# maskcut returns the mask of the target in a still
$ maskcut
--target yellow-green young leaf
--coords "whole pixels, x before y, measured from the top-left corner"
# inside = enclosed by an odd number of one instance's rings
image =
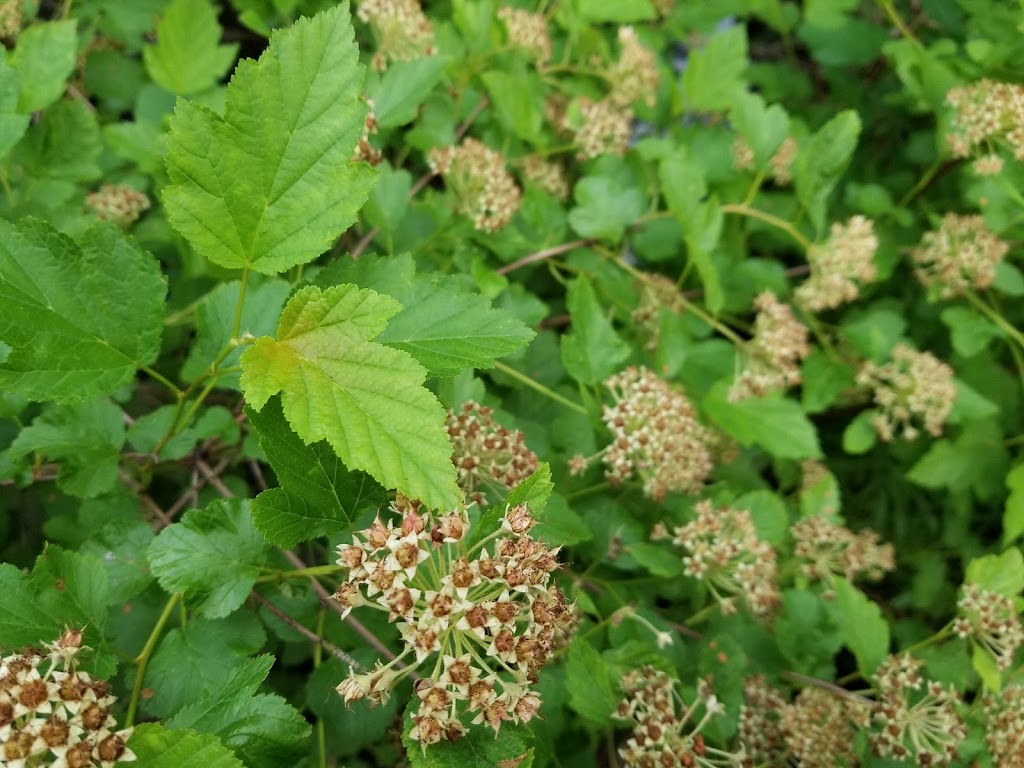
[[[0,341],[12,349],[0,366],[0,386],[34,400],[53,400],[70,403],[109,393],[134,377],[137,367],[154,361],[159,351],[166,286],[157,261],[112,224],[96,225],[74,241],[43,222],[25,218],[18,223],[0,222]]]
[[[73,20],[37,23],[27,28],[19,35],[16,48],[11,59],[11,64],[18,73],[19,91],[19,111],[25,114],[41,110],[59,99],[64,92],[67,79],[74,69],[77,55],[77,43],[76,24]]]
[[[259,61],[241,60],[227,89],[224,118],[207,108],[180,99],[171,122],[166,160],[171,184],[165,189],[164,200],[170,222],[202,255],[221,266],[275,274],[318,257],[354,220],[377,175],[367,165],[350,162],[354,148],[362,132],[366,109],[359,92],[363,77],[346,3],[275,34]]]
[[[208,734],[201,735],[189,730],[172,731],[157,723],[147,723],[136,727],[128,744],[138,759],[137,765],[149,768],[244,768],[243,763],[215,736]]]
[[[276,339],[262,337],[242,355],[242,389],[250,405],[259,412],[271,396],[280,392],[284,412],[292,427],[307,445],[326,439],[349,468],[364,470],[388,488],[396,488],[436,509],[452,508],[461,499],[444,424],[445,410],[423,384],[427,371],[407,353],[372,342],[402,307],[395,299],[352,285],[339,285],[322,291],[312,285],[299,291],[290,300],[281,316]]]
[[[170,92],[183,96],[200,92],[212,87],[227,73],[235,59],[239,44],[219,45],[222,29],[217,20],[217,11],[209,0],[173,0],[165,9],[156,27],[157,43],[143,48],[143,58],[147,72],[154,81]]]

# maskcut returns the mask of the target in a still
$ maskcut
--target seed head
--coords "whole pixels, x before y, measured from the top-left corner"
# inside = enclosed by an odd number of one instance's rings
[[[782,721],[783,713],[788,705],[782,694],[768,683],[763,674],[746,678],[744,685],[744,703],[741,708],[739,722],[739,741],[745,747],[746,756],[745,767],[785,765],[786,744]]]
[[[788,305],[780,303],[773,293],[765,291],[755,299],[756,316],[753,337],[744,347],[744,368],[729,391],[729,400],[734,401],[761,396],[772,391],[796,385],[801,381],[800,361],[810,353],[807,328],[797,321]]]
[[[430,151],[429,164],[434,172],[441,174],[458,199],[458,211],[472,220],[475,228],[480,231],[493,232],[507,225],[519,208],[521,192],[508,171],[503,157],[476,139],[467,138],[457,147],[436,148]]]
[[[798,149],[798,145],[795,139],[787,136],[768,162],[768,175],[778,186],[786,186],[792,181],[791,171]],[[754,170],[756,165],[756,159],[753,149],[743,135],[738,135],[734,140],[732,148],[733,167],[738,171],[747,171]]]
[[[986,739],[993,763],[998,768],[1013,768],[1024,764],[1024,684],[1011,684],[1004,687],[1001,693],[988,695],[984,700]]]
[[[861,284],[873,281],[877,273],[873,258],[878,245],[871,220],[859,215],[853,217],[845,224],[833,223],[830,238],[825,244],[812,246],[807,255],[811,269],[810,278],[795,289],[795,298],[798,304],[806,310],[815,312],[840,306],[857,298]]]
[[[859,762],[854,746],[854,739],[858,730],[867,726],[870,715],[870,702],[862,703],[855,699],[836,696],[818,687],[807,687],[798,694],[793,704],[786,708],[782,717],[782,725],[788,750],[791,756],[799,760],[800,768],[835,768],[839,765],[856,766]]]
[[[1009,246],[987,229],[981,216],[963,216],[949,213],[944,216],[938,229],[924,234],[920,244],[912,252],[916,276],[937,298],[946,299],[961,295],[969,290],[985,289],[994,281],[997,268],[1009,250]]]
[[[563,167],[557,163],[546,160],[540,156],[530,155],[523,160],[522,167],[522,173],[525,179],[534,183],[544,189],[557,199],[564,202],[569,196],[569,184]]]
[[[23,0],[3,0],[0,4],[0,39],[14,41],[17,37],[21,30],[23,19]]]

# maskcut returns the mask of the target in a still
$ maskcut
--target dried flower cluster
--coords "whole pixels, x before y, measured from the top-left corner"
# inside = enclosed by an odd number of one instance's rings
[[[878,246],[878,240],[874,232],[873,221],[857,214],[844,224],[833,223],[829,240],[822,245],[812,246],[808,253],[811,270],[810,277],[795,290],[795,297],[798,304],[806,310],[817,311],[834,308],[857,298],[861,284],[873,281],[877,273],[873,258]]]
[[[618,39],[620,46],[620,56],[608,69],[607,76],[612,88],[608,98],[616,106],[623,108],[630,107],[635,101],[642,101],[649,106],[654,106],[660,78],[654,53],[641,44],[634,29],[629,26],[623,26],[618,29]]]
[[[1009,246],[986,228],[983,218],[977,215],[965,216],[949,213],[944,216],[938,229],[925,233],[918,247],[911,252],[916,267],[915,272],[920,281],[942,299],[958,296],[971,289],[985,289],[995,280],[997,268],[1009,250]]]
[[[631,318],[635,326],[643,330],[648,337],[645,347],[648,351],[656,351],[660,338],[662,313],[666,311],[679,315],[684,309],[683,299],[674,281],[663,275],[648,273],[637,283],[640,299],[637,307],[632,313]]]
[[[434,172],[443,175],[447,184],[455,193],[458,199],[458,210],[471,219],[475,228],[480,231],[493,232],[507,225],[519,208],[521,192],[507,169],[503,156],[474,138],[467,138],[457,147],[436,148],[430,151],[429,164]]]
[[[914,421],[920,421],[928,433],[934,436],[942,435],[943,426],[952,409],[957,393],[953,369],[929,353],[916,351],[905,344],[899,344],[892,350],[892,361],[881,366],[871,362],[866,363],[857,376],[857,384],[872,387],[874,401],[879,411],[871,421],[882,441],[892,441],[898,430],[905,440],[915,440],[920,432]]]
[[[878,727],[872,733],[870,739],[873,749],[879,756],[914,762],[918,765],[934,768],[953,764],[957,757],[959,745],[967,736],[963,719],[959,712],[960,696],[955,690],[924,679],[920,672],[922,662],[906,654],[889,657],[879,668],[874,676],[878,698],[872,709],[872,720]]]
[[[0,659],[0,766],[15,768],[49,765],[61,768],[110,768],[118,763],[134,761],[137,757],[125,746],[132,729],[116,730],[117,723],[108,710],[115,701],[108,683],[77,670],[77,654],[82,648],[82,633],[76,630],[67,630],[57,641],[46,646],[45,651],[29,650]]]
[[[768,175],[778,186],[787,186],[792,180],[792,165],[797,155],[798,145],[795,139],[787,136],[779,147],[769,160],[768,167]],[[739,171],[755,170],[756,159],[753,149],[743,136],[737,136],[732,146],[733,167]]]
[[[879,535],[870,529],[856,533],[823,515],[816,515],[799,520],[791,526],[790,531],[795,542],[794,555],[801,561],[801,571],[810,578],[823,581],[830,587],[834,584],[832,575],[839,575],[851,581],[859,579],[876,580],[896,568],[892,544],[879,543]]]
[[[703,582],[726,613],[735,612],[735,600],[739,597],[756,617],[768,617],[779,604],[776,554],[773,548],[759,538],[748,511],[724,507],[716,509],[709,500],[703,500],[695,506],[696,519],[674,530],[673,544],[687,552],[683,557],[684,573]]]
[[[782,715],[783,729],[788,750],[791,756],[799,760],[800,768],[834,768],[844,765],[851,768],[859,763],[854,747],[854,739],[858,730],[867,726],[871,703],[850,697],[841,697],[817,687],[807,687],[800,692],[793,703],[785,708]]]
[[[1000,694],[986,696],[984,703],[987,745],[996,768],[1015,768],[1024,764],[1024,684],[1011,684],[1004,687]]]
[[[744,702],[740,710],[738,738],[745,751],[744,768],[754,768],[758,766],[784,766],[787,749],[782,720],[782,715],[788,705],[782,694],[768,683],[762,674],[744,679]]]
[[[596,102],[582,98],[579,102],[580,124],[574,131],[574,143],[578,148],[579,159],[595,158],[605,154],[622,155],[627,149],[631,133],[633,114],[630,109],[618,106],[609,99]]]
[[[357,15],[360,20],[370,25],[376,37],[378,48],[372,59],[372,65],[379,70],[385,70],[389,61],[406,61],[432,55],[437,52],[434,44],[435,36],[433,26],[424,14],[418,0],[362,0],[359,4]]]
[[[729,400],[733,401],[762,396],[769,392],[799,384],[801,379],[800,361],[810,353],[807,328],[796,320],[790,307],[778,301],[773,293],[766,291],[756,297],[754,306],[757,311],[754,328],[754,336],[744,347],[744,367],[729,391]]]
[[[498,18],[504,22],[510,45],[524,52],[531,58],[535,60],[538,66],[542,66],[552,57],[552,45],[548,30],[547,22],[543,15],[507,6],[502,6],[497,13]]]
[[[527,180],[537,184],[558,200],[565,201],[569,195],[569,183],[564,168],[558,163],[546,160],[542,156],[530,155],[525,158],[522,163],[522,174]]]
[[[150,208],[150,200],[145,194],[128,186],[108,184],[104,184],[97,190],[87,195],[85,199],[86,207],[93,210],[99,219],[112,221],[123,227],[128,227],[138,219],[142,213]]]
[[[23,0],[3,0],[0,4],[0,39],[7,40],[14,40],[20,32],[23,22]]]
[[[368,110],[364,121],[363,132],[354,150],[353,160],[359,162],[365,162],[371,165],[377,165],[382,157],[381,151],[372,145],[369,139],[378,132],[378,124],[372,100],[367,99]]]
[[[951,150],[956,157],[968,157],[978,149],[990,154],[998,140],[1005,141],[1018,159],[1024,159],[1024,86],[983,79],[977,83],[952,89],[947,95],[947,102],[954,110],[951,129],[947,139]]]
[[[644,494],[660,502],[668,492],[698,493],[713,467],[710,449],[711,435],[697,420],[693,406],[687,398],[645,367],[631,367],[603,382],[613,396],[613,405],[603,407],[602,419],[613,434],[613,441],[601,452],[606,468],[606,477],[615,486],[635,474],[642,480]],[[579,473],[585,469],[590,459],[575,457],[572,461],[573,473]]]
[[[954,620],[953,630],[959,637],[970,640],[992,656],[1000,670],[1008,670],[1012,665],[1017,651],[1024,642],[1024,630],[1012,599],[999,593],[981,589],[977,584],[969,583],[964,585],[958,605],[959,616]]]
[[[538,468],[537,456],[527,448],[523,434],[518,430],[512,431],[494,422],[492,409],[471,401],[464,404],[459,412],[450,411],[446,421],[447,432],[454,449],[453,462],[458,473],[458,484],[469,499],[482,506],[489,502],[497,501],[494,495],[502,496],[526,479]],[[486,491],[492,491],[492,497],[488,500]]]
[[[421,677],[414,686],[419,703],[411,736],[425,747],[442,739],[456,741],[466,730],[465,718],[498,731],[503,721],[526,722],[537,714],[542,700],[531,688],[537,672],[573,627],[573,610],[557,587],[550,584],[552,572],[558,568],[557,552],[528,536],[534,520],[525,505],[507,508],[500,529],[471,543],[467,516],[459,511],[435,517],[420,515],[415,505],[401,500],[391,508],[400,515],[397,525],[386,525],[378,516],[372,527],[359,533],[350,545],[340,545],[338,562],[349,574],[333,595],[347,611],[362,605],[385,612],[396,623],[406,647],[393,661],[362,674],[353,670],[337,689],[347,703],[364,697],[375,703],[387,701],[393,687],[418,667]]]
[[[618,752],[627,767],[634,768],[674,768],[733,766],[739,768],[743,765],[743,752],[728,752],[712,747],[705,742],[702,732],[712,718],[726,711],[705,680],[699,681],[694,701],[688,705],[677,691],[674,683],[666,673],[650,665],[626,674],[619,684],[627,697],[618,704],[616,718],[633,722],[633,734]]]

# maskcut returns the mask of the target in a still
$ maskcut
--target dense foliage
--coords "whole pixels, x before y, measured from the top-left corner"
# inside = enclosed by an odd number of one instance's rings
[[[983,0],[807,0],[445,0],[354,0],[0,0],[0,684],[0,766],[179,768],[585,766],[1024,766],[1024,679],[1021,675],[1024,508],[1024,273],[1024,97],[1021,5]]]

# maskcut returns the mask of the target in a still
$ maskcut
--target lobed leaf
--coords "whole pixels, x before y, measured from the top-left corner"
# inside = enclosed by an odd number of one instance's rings
[[[147,723],[136,727],[127,746],[134,752],[140,765],[150,768],[245,768],[242,762],[219,739],[209,734],[200,734],[190,731],[172,731],[157,723]]]
[[[209,0],[172,0],[165,9],[156,27],[156,44],[143,48],[143,59],[147,72],[156,83],[172,93],[184,96],[206,90],[218,83],[231,67],[238,53],[238,44],[219,45],[223,30],[217,21],[217,11]]]
[[[572,378],[584,385],[597,385],[617,371],[629,359],[630,347],[615,331],[603,307],[598,301],[590,281],[584,277],[578,277],[569,284],[567,304],[572,321],[571,331],[562,338],[561,349],[562,364]]]

